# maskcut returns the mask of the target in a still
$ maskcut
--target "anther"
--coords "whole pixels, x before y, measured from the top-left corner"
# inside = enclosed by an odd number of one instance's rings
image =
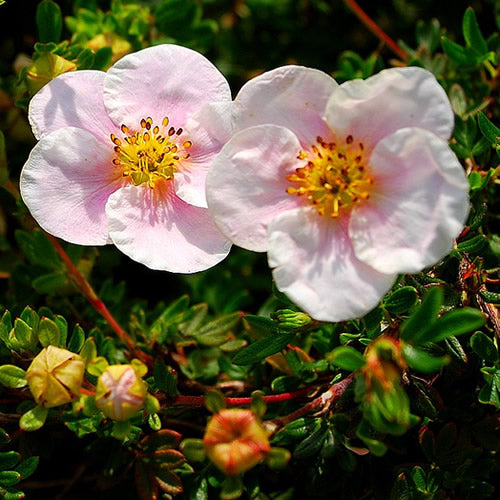
[[[176,132],[176,136],[177,134],[178,136],[182,134],[183,130],[182,128],[178,128]]]
[[[175,129],[174,127],[170,127],[170,129],[168,131],[168,135],[171,136],[175,134]]]
[[[346,139],[346,143],[349,144],[351,144],[353,141],[353,137],[352,135],[348,135]]]

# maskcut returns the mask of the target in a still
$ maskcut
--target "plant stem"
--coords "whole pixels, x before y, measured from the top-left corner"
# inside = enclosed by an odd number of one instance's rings
[[[152,364],[152,357],[140,350],[136,349],[134,341],[125,330],[123,330],[89,283],[73,263],[57,239],[49,234],[46,235],[52,243],[54,247],[66,266],[68,272],[68,276],[96,311],[102,315],[118,336],[135,356],[147,364]]]
[[[372,33],[378,38],[393,52],[405,62],[409,59],[409,54],[404,50],[375,23],[360,7],[355,0],[344,0],[345,4]]]

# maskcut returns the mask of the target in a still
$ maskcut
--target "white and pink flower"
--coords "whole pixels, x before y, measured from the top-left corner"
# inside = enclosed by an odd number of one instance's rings
[[[69,242],[84,245],[101,245],[112,243],[131,258],[154,269],[188,273],[204,270],[218,263],[228,254],[230,244],[220,233],[207,212],[204,186],[206,173],[228,134],[225,109],[231,104],[230,89],[223,75],[203,56],[189,49],[173,45],[159,45],[125,56],[106,72],[80,71],[63,74],[45,86],[30,102],[29,119],[38,141],[21,173],[21,194],[31,213],[44,230]]]
[[[439,261],[451,250],[469,212],[468,184],[462,167],[447,144],[454,126],[454,116],[447,96],[432,74],[418,67],[388,69],[366,80],[355,80],[339,85],[327,74],[303,67],[285,66],[263,74],[244,85],[234,102],[233,117],[234,136],[222,149],[207,178],[207,195],[209,210],[221,230],[233,243],[250,250],[267,252],[277,286],[314,318],[325,321],[340,321],[359,317],[370,311],[390,288],[399,273],[416,272]]]

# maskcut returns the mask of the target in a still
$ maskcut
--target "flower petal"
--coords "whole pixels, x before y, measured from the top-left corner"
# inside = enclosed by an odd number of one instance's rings
[[[206,105],[198,112],[189,118],[184,128],[186,132],[182,135],[191,141],[192,145],[189,149],[190,159],[182,161],[174,177],[176,193],[179,198],[192,205],[207,208],[207,203],[205,193],[206,176],[216,156],[222,147],[231,138],[231,114],[232,102],[211,103]]]
[[[321,136],[327,140],[331,133],[323,118],[327,102],[334,89],[338,86],[334,79],[327,74],[315,69],[292,65],[277,68],[262,74],[246,83],[241,89],[234,102],[234,112],[233,121],[236,131],[256,125],[269,124],[284,126],[294,132],[303,146],[307,147],[316,142],[316,137]]]
[[[43,229],[54,235],[72,243],[84,245],[105,245],[108,239],[107,220],[104,207],[109,196],[123,183],[120,172],[113,169],[112,158],[113,150],[103,145],[90,133],[81,129],[70,127],[57,130],[42,138],[32,151],[21,173],[20,187],[22,197],[33,216]]]
[[[105,73],[100,71],[83,70],[62,74],[43,87],[32,99],[29,106],[29,119],[34,135],[38,139],[58,129],[68,127],[76,127],[86,130],[91,133],[101,142],[111,145],[110,134],[115,133],[119,130],[109,117],[103,103],[103,88]]]
[[[145,185],[137,186],[131,185],[117,191],[110,197],[105,209],[109,220],[109,234],[114,244],[124,253],[134,260],[154,269],[180,273],[193,273],[210,268],[225,258],[230,249],[230,244],[217,229],[210,217],[207,210],[187,204],[177,197],[171,184],[165,186],[157,185],[153,191]]]
[[[151,117],[156,124],[160,125],[165,116],[169,117],[171,125],[176,128],[184,126],[188,116],[199,110],[205,103],[231,100],[230,90],[226,79],[208,59],[193,50],[178,46],[166,44],[147,48],[124,57],[108,70],[104,85],[104,101],[110,115],[117,124],[125,124],[132,129],[139,126],[141,118]]]
[[[365,80],[353,80],[340,85],[333,93],[328,103],[325,118],[332,128],[341,136],[346,137],[351,134],[356,140],[360,140],[373,148],[378,141],[401,128],[416,127],[427,129],[446,140],[450,138],[454,125],[454,114],[445,92],[431,72],[417,67],[387,69]]]
[[[381,272],[390,273],[416,272],[439,261],[452,249],[454,239],[460,234],[469,211],[468,184],[462,167],[446,142],[428,131],[421,129],[407,128],[399,131],[379,142],[371,157],[371,163],[375,184],[370,200],[357,208],[352,215],[349,230],[356,257]]]
[[[300,145],[295,135],[287,128],[271,125],[263,125],[246,129],[236,134],[223,148],[216,159],[207,177],[207,199],[210,212],[220,230],[234,243],[244,248],[255,251],[266,251],[268,247],[267,236],[267,227],[271,220],[280,213],[297,207],[301,202],[297,196],[288,195],[286,190],[290,183],[286,178],[288,174],[294,173],[296,168],[300,165],[297,156],[300,150]]]
[[[313,208],[301,208],[278,215],[269,225],[269,248],[268,253],[269,265],[274,268],[273,275],[278,289],[286,294],[299,306],[317,320],[334,322],[352,319],[363,316],[376,306],[385,292],[389,290],[395,278],[394,274],[382,274],[356,259],[343,221],[320,216]]]

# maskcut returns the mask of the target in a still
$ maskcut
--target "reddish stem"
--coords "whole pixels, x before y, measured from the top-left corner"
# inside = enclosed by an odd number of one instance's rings
[[[400,58],[405,61],[409,59],[409,54],[404,50],[377,25],[361,8],[355,0],[343,0],[347,6],[369,30],[377,37],[393,52]]]
[[[74,283],[82,294],[89,302],[95,310],[101,314],[118,336],[126,345],[135,356],[148,364],[152,364],[152,357],[142,351],[136,349],[134,341],[125,330],[123,330],[102,301],[97,295],[89,283],[73,263],[57,239],[49,234],[46,235],[52,243],[54,247],[65,264],[67,268],[69,277]]]
[[[298,398],[304,396],[311,391],[311,388],[303,388],[296,391],[272,395],[262,396],[265,403],[274,403],[286,401]],[[192,396],[178,395],[174,401],[175,406],[176,405],[203,406],[205,402],[205,396]],[[252,401],[252,397],[226,397],[225,401],[228,406],[250,405]]]

